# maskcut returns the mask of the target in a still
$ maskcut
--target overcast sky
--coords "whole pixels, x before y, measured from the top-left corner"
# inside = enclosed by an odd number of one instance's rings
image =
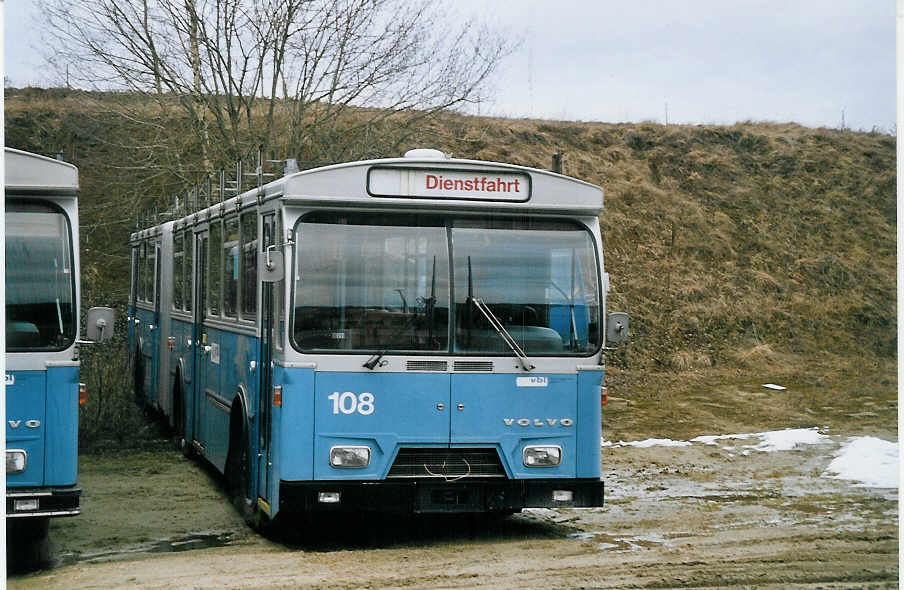
[[[519,50],[504,62],[494,82],[494,91],[480,106],[481,114],[537,118],[613,122],[650,120],[673,123],[730,123],[744,120],[797,122],[810,126],[840,127],[843,113],[847,128],[891,130],[895,122],[895,0],[455,0],[456,9],[491,21],[522,40]],[[33,58],[33,0],[5,1],[5,76],[12,85],[48,85],[39,60]]]

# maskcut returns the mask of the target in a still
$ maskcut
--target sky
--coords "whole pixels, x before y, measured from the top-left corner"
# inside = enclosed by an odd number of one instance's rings
[[[745,120],[783,122],[792,121],[814,127],[841,127],[890,131],[895,125],[895,0],[618,0],[455,0],[453,12],[486,20],[522,42],[500,66],[487,97],[468,111],[476,114],[578,121],[698,123],[728,124]],[[4,33],[5,77],[14,86],[51,84],[34,53],[34,0],[6,0]]]

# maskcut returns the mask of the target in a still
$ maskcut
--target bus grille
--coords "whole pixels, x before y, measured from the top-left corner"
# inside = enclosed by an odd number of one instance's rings
[[[419,360],[408,360],[405,368],[409,371],[432,371],[447,372],[447,361]]]
[[[493,372],[494,366],[493,361],[454,361],[453,366],[453,371],[472,372]]]
[[[401,448],[386,478],[434,478],[448,480],[465,477],[504,478],[506,475],[496,450],[491,448]]]

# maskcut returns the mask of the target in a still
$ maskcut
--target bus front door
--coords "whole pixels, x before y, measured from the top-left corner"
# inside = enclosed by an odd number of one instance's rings
[[[206,230],[196,234],[195,239],[195,279],[194,283],[196,291],[193,315],[193,355],[194,375],[190,407],[190,418],[187,422],[191,424],[191,439],[197,449],[202,448],[201,419],[201,413],[206,387],[207,376],[206,357],[208,353],[203,323],[207,307],[207,277],[209,236]]]
[[[258,461],[258,496],[268,504],[270,500],[271,430],[272,396],[272,368],[274,332],[277,325],[277,308],[275,300],[276,289],[273,282],[263,282],[261,293],[261,322],[259,386],[258,423],[259,444]],[[266,252],[268,247],[276,243],[276,225],[275,214],[270,213],[263,216],[262,239],[258,241],[262,252]]]

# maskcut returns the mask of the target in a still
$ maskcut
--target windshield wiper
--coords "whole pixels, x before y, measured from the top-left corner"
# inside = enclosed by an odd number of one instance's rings
[[[390,348],[390,344],[395,342],[396,338],[412,326],[418,317],[417,308],[409,308],[403,289],[395,289],[401,296],[403,303],[403,314],[408,316],[402,325],[397,327],[383,342],[385,348],[372,355],[362,366],[371,370],[378,366],[384,366],[381,362],[382,357],[387,354]],[[410,313],[410,309],[415,309],[414,313]]]
[[[523,370],[530,371],[535,367],[514,339],[502,324],[498,317],[494,314],[482,300],[476,297],[470,298],[474,305],[484,316],[517,357]]]

